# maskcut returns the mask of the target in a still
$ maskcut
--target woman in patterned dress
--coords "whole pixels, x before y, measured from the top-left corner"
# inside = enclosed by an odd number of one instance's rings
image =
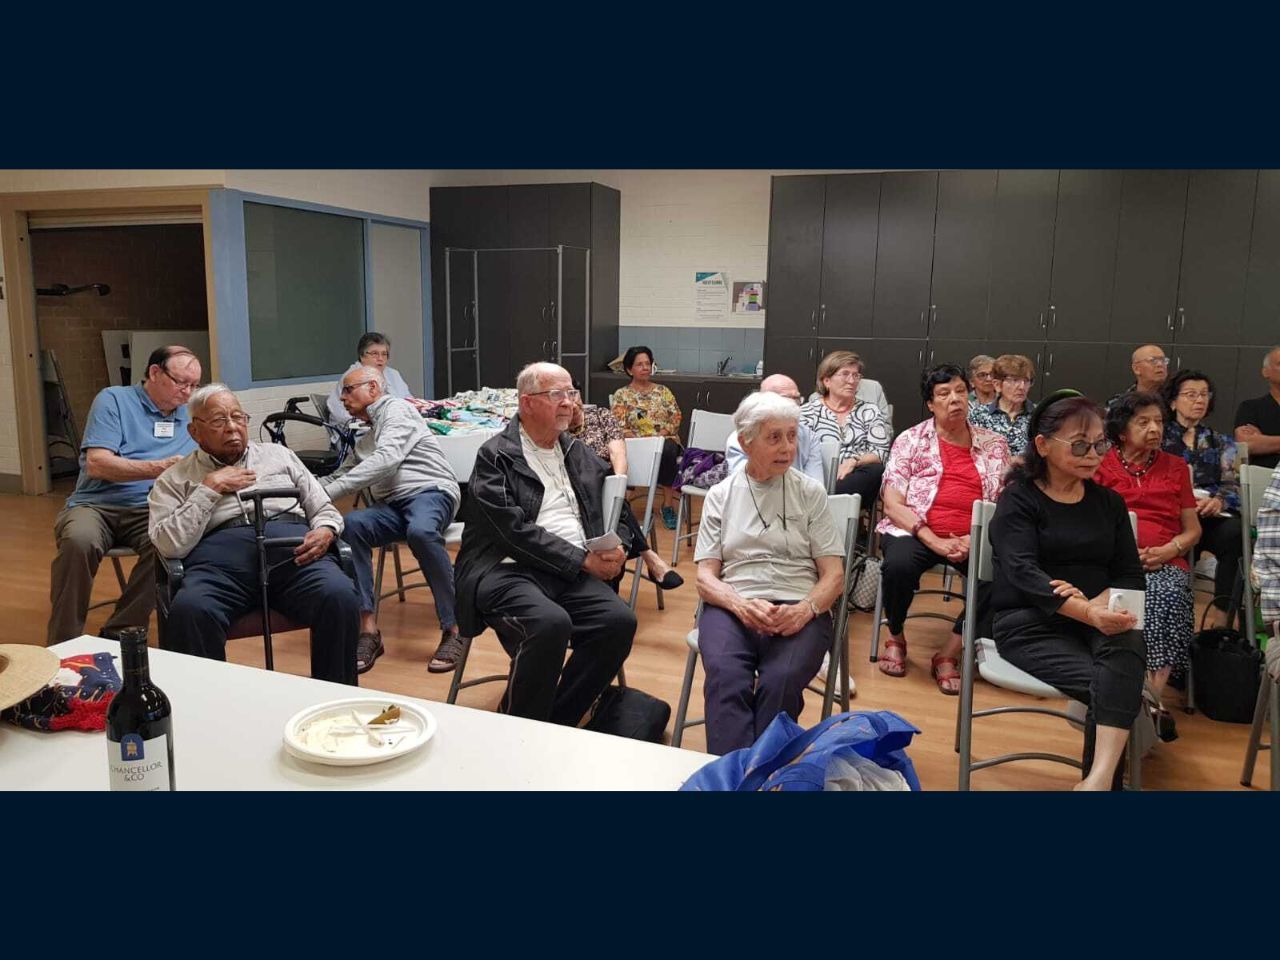
[[[660,466],[659,479],[664,526],[675,530],[676,514],[669,502],[671,496],[670,485],[676,474],[676,464],[682,449],[678,440],[682,414],[674,396],[668,388],[652,381],[652,375],[655,364],[653,352],[648,346],[631,346],[623,357],[623,369],[632,378],[630,383],[614,392],[612,402],[612,413],[622,426],[624,437],[647,437],[660,436],[667,438]]]

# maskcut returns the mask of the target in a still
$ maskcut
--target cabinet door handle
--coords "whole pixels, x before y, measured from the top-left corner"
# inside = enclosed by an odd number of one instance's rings
[[[808,352],[808,358],[811,365],[815,360],[815,351],[816,347],[811,345]]]
[[[1038,318],[1039,326],[1043,331],[1047,328],[1046,325],[1045,315],[1043,311],[1041,311]]]
[[[1047,377],[1048,371],[1044,369],[1042,362],[1042,352],[1037,352],[1036,359],[1036,365],[1037,369],[1041,370]]]
[[[1179,318],[1178,333],[1181,334],[1185,328],[1185,308],[1181,307],[1178,310]]]
[[[559,351],[558,344],[558,340],[551,340],[551,356],[557,355]]]
[[[817,310],[815,309],[811,311],[810,319],[811,323],[811,330],[816,333],[817,329]]]
[[[1175,358],[1175,374],[1181,367],[1181,359],[1179,354]]]
[[[1046,373],[1049,376],[1052,372],[1054,361],[1054,353],[1050,350],[1048,357],[1048,363]]]
[[[923,328],[927,330],[926,310],[920,310],[920,321]]]
[[[1167,329],[1171,334],[1174,329],[1172,314],[1168,314],[1166,318]]]
[[[934,362],[935,351],[931,349],[929,352],[929,366],[932,367]]]
[[[550,319],[554,320],[556,316],[556,310],[557,306],[555,300],[551,300],[548,306],[548,310]]]
[[[1049,329],[1056,329],[1056,306],[1050,304],[1049,309]]]
[[[922,369],[924,365],[924,352],[922,348],[918,353],[918,364]]]
[[[826,309],[825,304],[821,304],[819,310],[819,324],[821,327],[825,327],[825,323]]]
[[[937,322],[937,309],[936,304],[932,304],[929,309],[930,319],[930,327],[932,328]]]

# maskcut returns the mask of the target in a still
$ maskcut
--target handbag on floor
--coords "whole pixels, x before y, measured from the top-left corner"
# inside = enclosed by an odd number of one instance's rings
[[[874,610],[881,579],[882,559],[863,555],[855,562],[860,564],[860,568],[854,575],[851,586],[849,598],[854,607],[865,612],[870,612]]]
[[[1196,706],[1207,716],[1216,721],[1251,724],[1261,676],[1262,655],[1252,642],[1233,629],[1201,630],[1193,639],[1190,652],[1193,671],[1194,690]]]
[[[584,729],[618,736],[662,744],[665,730],[671,714],[671,706],[664,701],[631,687],[610,686],[604,692],[593,707]]]

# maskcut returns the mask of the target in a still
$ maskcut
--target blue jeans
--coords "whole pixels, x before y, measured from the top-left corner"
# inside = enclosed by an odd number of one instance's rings
[[[431,589],[442,629],[447,630],[456,625],[454,580],[452,563],[444,544],[444,534],[455,513],[455,502],[442,491],[429,490],[415,496],[392,502],[381,503],[345,514],[343,538],[353,549],[361,613],[374,611],[374,595],[372,549],[405,540],[419,564]]]

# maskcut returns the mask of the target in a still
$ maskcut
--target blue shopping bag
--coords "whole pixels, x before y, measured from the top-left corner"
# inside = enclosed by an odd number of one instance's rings
[[[806,731],[786,713],[779,714],[753,746],[732,752],[709,763],[699,770],[681,787],[681,791],[823,791],[829,762],[837,758],[849,758],[856,755],[901,774],[914,792],[921,789],[914,767],[905,750],[919,730],[895,713],[888,711],[858,711],[835,715]]]

